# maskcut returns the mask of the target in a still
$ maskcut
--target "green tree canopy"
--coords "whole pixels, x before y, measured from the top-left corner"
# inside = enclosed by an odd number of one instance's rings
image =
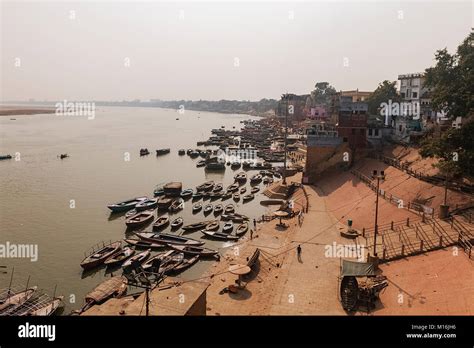
[[[435,55],[436,66],[426,69],[426,86],[431,88],[431,103],[434,110],[446,112],[448,117],[467,116],[474,110],[474,49],[473,45],[474,39],[474,31],[471,31],[465,40],[459,45],[455,54],[451,55],[446,49],[438,50]]]
[[[332,97],[337,93],[336,89],[327,82],[318,82],[315,84],[315,88],[311,93],[310,97],[313,105],[322,104],[326,105],[330,105]]]
[[[396,81],[392,82],[385,80],[379,84],[377,88],[371,95],[367,100],[368,106],[369,114],[374,115],[378,115],[378,110],[381,106],[382,103],[388,103],[390,99],[393,102],[400,102],[400,97],[397,91],[396,85]]]

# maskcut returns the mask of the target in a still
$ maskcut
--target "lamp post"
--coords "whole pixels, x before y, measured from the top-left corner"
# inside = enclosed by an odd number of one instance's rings
[[[372,178],[377,180],[376,201],[375,221],[374,228],[374,249],[373,251],[374,257],[377,257],[376,245],[376,241],[378,232],[378,210],[379,192],[380,180],[385,180],[385,176],[384,171],[381,171],[379,175],[377,170],[373,170]]]

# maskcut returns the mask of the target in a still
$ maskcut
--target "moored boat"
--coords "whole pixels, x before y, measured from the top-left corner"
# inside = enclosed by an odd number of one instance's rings
[[[208,221],[203,221],[196,223],[190,224],[183,227],[181,228],[185,231],[193,231],[205,228],[207,225],[217,220],[206,220]]]
[[[250,182],[254,184],[257,183],[258,183],[262,181],[262,175],[260,174],[256,174],[251,177]]]
[[[121,247],[121,241],[117,241],[107,244],[107,245],[103,243],[102,246],[97,246],[93,247],[92,251],[84,258],[80,264],[81,267],[85,270],[91,269],[104,263],[107,258],[115,254],[120,251]]]
[[[0,155],[0,160],[5,160],[10,159],[13,157],[10,155]]]
[[[5,295],[0,298],[0,315],[6,314],[14,310],[26,302],[36,293],[37,287],[35,286],[30,288],[16,292],[9,290]]]
[[[228,204],[224,209],[224,213],[227,214],[231,214],[235,212],[235,208],[233,204]]]
[[[219,204],[215,206],[214,209],[214,214],[217,215],[221,214],[222,213],[224,209],[222,204]]]
[[[239,188],[239,184],[237,183],[233,183],[235,184],[232,184],[227,187],[227,191],[230,192],[234,192],[238,190]]]
[[[135,247],[135,248],[142,249],[161,249],[165,248],[166,245],[159,243],[154,243],[147,241],[139,239],[124,239],[125,243],[126,243]]]
[[[152,221],[154,217],[154,211],[152,210],[145,210],[147,211],[142,211],[126,219],[125,223],[127,227],[132,228],[134,228],[142,226]]]
[[[156,154],[157,156],[164,155],[170,153],[170,149],[168,148],[164,148],[162,149],[158,149],[156,150]]]
[[[204,207],[204,211],[203,211],[205,215],[206,215],[210,214],[213,210],[213,206],[212,204],[208,204]]]
[[[156,208],[158,204],[158,199],[156,198],[152,198],[154,199],[147,199],[140,202],[135,206],[135,208],[138,212],[144,210],[152,209]]]
[[[237,236],[241,236],[245,234],[248,231],[249,227],[249,223],[247,222],[243,222],[245,223],[240,224],[237,228],[235,232],[235,233]]]
[[[184,199],[188,199],[192,197],[193,195],[193,190],[191,189],[186,189],[181,192],[181,197]]]
[[[124,215],[126,219],[131,217],[137,214],[139,212],[135,209],[131,209],[133,210],[130,210]]]
[[[260,191],[260,188],[256,186],[251,189],[251,193],[254,194]]]
[[[233,194],[233,200],[235,201],[239,201],[240,199],[240,194],[237,192]]]
[[[111,256],[105,260],[104,264],[108,266],[116,265],[121,263],[123,262],[130,257],[134,255],[135,251],[129,247],[124,247],[120,252]]]
[[[199,203],[194,204],[192,208],[192,212],[195,214],[201,210],[202,208],[202,204],[198,202]]]
[[[210,257],[218,255],[218,251],[211,249],[203,247],[186,245],[172,245],[171,247],[175,250],[182,252],[186,254],[198,255],[201,257]]]
[[[215,185],[212,190],[214,192],[218,192],[223,190],[223,186],[222,183],[219,183],[215,184]]]
[[[247,176],[245,172],[241,172],[237,173],[234,177],[234,180],[240,183],[242,183],[246,181],[247,180]]]
[[[246,202],[250,201],[250,200],[254,199],[254,194],[248,194],[244,196],[243,197],[243,201]]]
[[[242,194],[246,193],[247,190],[246,187],[242,187],[240,190],[240,194]]]
[[[212,190],[214,186],[214,182],[212,181],[208,181],[196,187],[196,190],[199,192],[204,191],[208,191]]]
[[[138,197],[136,198],[135,198],[109,205],[107,206],[111,211],[115,213],[118,212],[123,212],[135,208],[136,205],[142,201],[148,199],[147,197]]]
[[[169,210],[171,212],[176,212],[181,210],[184,209],[184,200],[181,198],[174,200],[172,204],[170,205]]]
[[[205,228],[206,231],[211,231],[219,229],[219,225],[220,226],[218,221],[216,221],[218,220],[214,221],[206,225]]]
[[[223,227],[223,231],[224,233],[228,233],[232,232],[233,228],[233,222],[228,222],[226,223],[225,223]]]
[[[35,308],[28,311],[25,315],[28,316],[50,316],[56,312],[56,311],[61,305],[64,298],[63,296],[59,296],[40,303],[35,305]]]
[[[204,244],[204,242],[200,241],[194,239],[176,235],[164,233],[142,232],[140,233],[135,233],[136,236],[142,240],[169,245],[194,245],[198,246]]]
[[[175,230],[176,229],[177,229],[183,225],[184,221],[182,217],[179,217],[174,220],[173,221],[171,224],[171,229]]]
[[[149,258],[151,251],[152,250],[148,249],[130,258],[123,263],[122,268],[126,268],[131,266],[135,264],[140,264],[144,262]]]
[[[166,215],[165,215],[157,218],[153,225],[152,229],[155,231],[161,230],[162,229],[166,227],[169,223],[169,217]]]
[[[238,240],[239,238],[240,237],[229,234],[220,232],[203,230],[201,232],[206,236],[212,238],[223,240]]]
[[[164,196],[158,200],[158,210],[166,210],[169,208],[173,201],[172,199]]]
[[[206,160],[200,160],[196,163],[196,167],[204,167],[206,164]]]
[[[180,149],[178,152],[178,153],[180,156],[185,155],[186,151],[184,149]]]

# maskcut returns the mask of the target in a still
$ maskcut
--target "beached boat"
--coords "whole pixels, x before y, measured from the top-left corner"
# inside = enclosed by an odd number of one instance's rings
[[[193,195],[193,190],[191,189],[186,189],[181,192],[181,197],[184,199],[188,199],[192,197]]]
[[[239,188],[239,184],[237,183],[233,183],[235,184],[232,184],[227,187],[227,191],[230,192],[234,192],[238,190]]]
[[[240,194],[242,194],[246,193],[247,190],[246,187],[242,187],[240,190]]]
[[[244,196],[243,197],[243,202],[247,202],[253,199],[254,199],[254,194],[249,194]]]
[[[139,212],[135,209],[133,209],[129,211],[124,215],[126,220],[128,218],[129,218],[137,214]]]
[[[183,230],[186,231],[193,231],[205,228],[207,225],[217,220],[206,220],[208,221],[203,221],[196,223],[190,224],[182,227]]]
[[[237,192],[233,194],[233,200],[235,201],[239,201],[240,199],[240,194]]]
[[[262,181],[262,175],[260,174],[256,174],[251,177],[250,182],[256,184],[254,183],[258,183]]]
[[[224,212],[226,214],[231,214],[235,212],[235,208],[233,204],[229,204],[225,207]]]
[[[249,227],[249,223],[247,222],[243,222],[245,223],[240,224],[237,228],[235,232],[236,235],[240,237],[241,236],[245,234],[248,231]]]
[[[162,249],[166,247],[166,245],[159,243],[154,243],[147,241],[139,239],[124,239],[125,243],[126,243],[133,246],[138,249]]]
[[[210,214],[213,210],[213,205],[211,204],[207,204],[204,208],[204,215],[206,215]]]
[[[183,209],[184,209],[184,200],[181,198],[174,200],[172,204],[170,205],[169,210],[171,212],[177,212]]]
[[[200,160],[196,163],[196,167],[204,167],[206,164],[206,160]]]
[[[149,198],[145,197],[138,197],[136,198],[135,198],[109,205],[107,207],[114,213],[127,211],[133,209],[139,203]]]
[[[176,229],[177,229],[183,225],[184,221],[182,217],[179,217],[174,220],[173,221],[171,224],[171,229],[175,230]]]
[[[169,217],[166,215],[165,215],[157,218],[157,219],[153,224],[152,228],[155,232],[156,231],[160,230],[166,227],[169,223]]]
[[[234,180],[240,183],[242,183],[246,181],[247,180],[247,176],[245,172],[240,172],[234,176]]]
[[[215,185],[212,190],[214,192],[218,192],[223,190],[223,185],[222,183],[219,183],[215,184]]]
[[[192,208],[192,212],[195,214],[201,210],[202,208],[202,204],[198,202],[199,203],[194,204]]]
[[[156,150],[156,154],[157,156],[164,155],[170,153],[170,149],[169,148],[165,148],[163,149],[158,149]]]
[[[214,182],[212,181],[208,181],[196,187],[196,190],[199,192],[204,191],[208,191],[212,190],[214,186]]]
[[[144,262],[149,258],[151,251],[151,249],[147,249],[147,250],[135,255],[127,260],[123,263],[122,268],[126,268],[136,264],[140,264]]]
[[[218,255],[218,251],[211,249],[203,247],[186,245],[171,245],[171,248],[180,252],[182,252],[185,254],[198,255],[201,257],[210,257]]]
[[[142,201],[135,206],[135,208],[138,212],[144,210],[152,209],[156,208],[158,204],[158,199],[156,198],[152,198],[154,199],[147,199]]]
[[[233,222],[228,222],[226,223],[225,223],[223,227],[223,231],[224,233],[228,233],[232,232],[233,228]]]
[[[16,292],[12,291],[12,290],[4,292],[0,298],[0,315],[4,315],[14,310],[22,305],[26,302],[34,295],[37,288],[36,286],[30,288]]]
[[[158,201],[158,210],[168,210],[168,209],[172,203],[173,202],[172,198],[170,198],[163,196]]]
[[[213,231],[219,229],[220,224],[219,223],[217,220],[215,221],[214,221],[206,225],[205,228],[206,231]]]
[[[28,316],[50,316],[56,312],[56,311],[61,305],[64,298],[63,296],[58,296],[41,303],[35,304],[35,308],[28,311],[25,315]]]
[[[204,242],[200,241],[194,239],[176,235],[164,233],[142,232],[140,233],[135,233],[136,236],[142,240],[169,245],[194,245],[198,246],[204,244]]]
[[[109,244],[102,244],[102,246],[93,247],[92,251],[83,259],[80,265],[84,270],[87,270],[98,266],[104,263],[106,259],[115,254],[121,250],[121,241],[116,241]]]
[[[154,217],[154,211],[152,210],[145,210],[147,211],[142,211],[126,219],[125,223],[128,228],[134,228],[142,226],[152,221]]]
[[[254,194],[260,191],[260,188],[256,186],[254,187],[252,187],[251,192],[253,194]]]
[[[222,240],[226,240],[230,241],[234,240],[238,240],[239,238],[240,237],[229,234],[220,232],[203,230],[201,232],[206,236],[210,238]]]
[[[124,247],[120,252],[111,256],[105,260],[104,264],[108,266],[111,266],[119,264],[123,262],[130,257],[134,255],[135,251],[129,247]]]
[[[219,204],[215,206],[214,209],[214,214],[217,215],[221,214],[222,213],[224,209],[222,204]]]

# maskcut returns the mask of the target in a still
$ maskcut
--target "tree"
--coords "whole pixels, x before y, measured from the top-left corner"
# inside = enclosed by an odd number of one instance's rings
[[[473,45],[474,39],[474,31],[471,30],[470,34],[466,38],[458,47],[456,53],[452,55],[446,49],[438,50],[435,55],[436,66],[426,69],[426,75],[425,86],[431,89],[431,104],[434,110],[441,111],[445,111],[448,117],[453,118],[459,116],[466,116],[474,110],[474,49]]]
[[[392,82],[385,80],[379,84],[377,88],[370,96],[367,100],[369,114],[374,115],[378,115],[378,110],[381,106],[382,103],[388,103],[390,99],[393,102],[400,102],[400,97],[397,91],[396,85],[396,81]]]
[[[333,87],[327,82],[318,82],[315,84],[315,88],[311,93],[311,98],[313,105],[321,104],[326,105],[330,105],[332,97],[337,93],[336,89]]]
[[[464,125],[459,129],[452,128],[445,132],[438,138],[428,138],[423,141],[420,153],[423,157],[431,157],[438,158],[439,162],[436,165],[442,173],[451,177],[461,176],[465,175],[470,176],[474,176],[474,117],[470,117]]]

